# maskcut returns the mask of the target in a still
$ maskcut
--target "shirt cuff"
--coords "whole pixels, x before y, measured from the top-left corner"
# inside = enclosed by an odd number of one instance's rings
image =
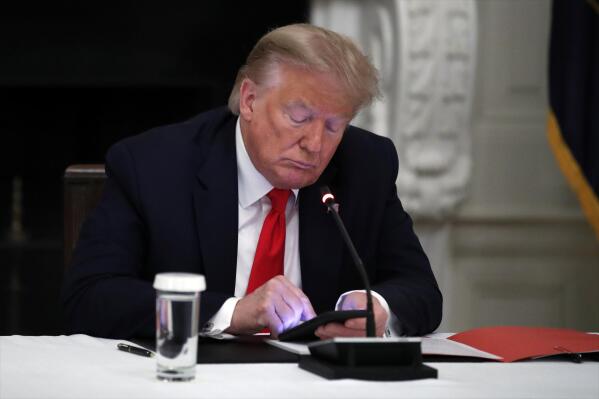
[[[401,335],[401,331],[398,318],[394,313],[390,311],[390,307],[384,297],[377,292],[371,289],[371,293],[379,302],[388,315],[387,323],[385,329],[384,337],[398,337]],[[344,293],[340,296],[335,306],[335,310],[340,310],[342,304],[346,296],[347,295],[354,292],[365,292],[365,290],[353,290]]]
[[[201,334],[205,336],[214,336],[222,334],[231,324],[232,317],[237,303],[241,298],[231,297],[225,301],[219,310],[208,322],[203,325]]]

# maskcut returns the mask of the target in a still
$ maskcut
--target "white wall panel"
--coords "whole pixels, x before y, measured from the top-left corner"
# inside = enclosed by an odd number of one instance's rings
[[[547,67],[551,4],[550,0],[478,0],[473,15],[479,23],[476,32],[476,71],[473,108],[470,122],[472,169],[465,200],[456,213],[448,213],[438,217],[416,217],[416,229],[431,260],[445,298],[442,331],[456,331],[479,326],[505,324],[554,326],[599,331],[599,245],[586,221],[574,196],[557,166],[546,139],[546,119],[548,103]],[[393,10],[411,10],[412,14],[426,12],[428,16],[444,14],[439,11],[448,8],[446,0],[415,1],[393,0],[314,0],[313,19],[317,23],[348,34],[367,44],[357,32],[380,32],[377,21],[388,20],[379,14],[389,12],[389,20],[398,25],[388,32],[401,32],[401,20]],[[384,68],[385,88],[410,84],[402,80],[401,64],[392,53],[399,47],[400,35],[377,35],[377,46],[364,46],[373,53],[375,61],[388,60]],[[391,94],[379,108],[402,110],[402,104]],[[365,127],[376,131],[385,120],[377,122],[364,117]],[[388,136],[392,137],[401,155],[406,145],[391,132]],[[452,117],[444,108],[437,116]],[[418,46],[420,38],[416,35],[412,44]],[[450,79],[440,85],[456,83]],[[377,11],[377,18],[372,18],[373,9]],[[427,213],[411,212],[417,216]]]
[[[547,66],[551,3],[547,0],[526,0],[522,1],[478,1],[479,28],[477,74],[472,122],[473,172],[467,199],[450,225],[449,258],[436,268],[442,268],[443,288],[447,302],[443,330],[456,331],[479,326],[504,324],[552,326],[599,330],[599,245],[583,216],[576,200],[557,166],[546,139],[547,85]],[[418,221],[418,231],[431,231],[431,222]]]

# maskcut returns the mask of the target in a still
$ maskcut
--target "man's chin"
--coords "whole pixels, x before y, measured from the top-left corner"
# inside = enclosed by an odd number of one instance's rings
[[[277,184],[273,184],[275,187],[285,189],[300,189],[306,187],[315,183],[318,179],[319,175],[314,176],[313,174],[307,175],[302,173],[297,175],[295,174],[290,175],[282,176],[277,180]]]

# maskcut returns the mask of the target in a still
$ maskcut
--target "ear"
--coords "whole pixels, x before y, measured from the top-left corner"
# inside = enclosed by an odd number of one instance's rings
[[[240,88],[240,116],[246,121],[251,121],[253,114],[254,100],[255,102],[257,91],[257,86],[251,79],[245,78],[242,82]]]

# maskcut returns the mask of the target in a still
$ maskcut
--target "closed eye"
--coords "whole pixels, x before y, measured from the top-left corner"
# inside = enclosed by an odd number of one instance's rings
[[[292,104],[284,107],[284,112],[287,116],[289,118],[290,122],[297,125],[305,123],[310,121],[314,113],[304,105],[300,104]]]
[[[331,132],[336,133],[341,130],[344,125],[344,123],[342,122],[327,122],[325,126],[327,130]]]
[[[299,117],[291,115],[288,115],[290,120],[294,123],[299,124],[306,122],[311,118],[307,117]]]

